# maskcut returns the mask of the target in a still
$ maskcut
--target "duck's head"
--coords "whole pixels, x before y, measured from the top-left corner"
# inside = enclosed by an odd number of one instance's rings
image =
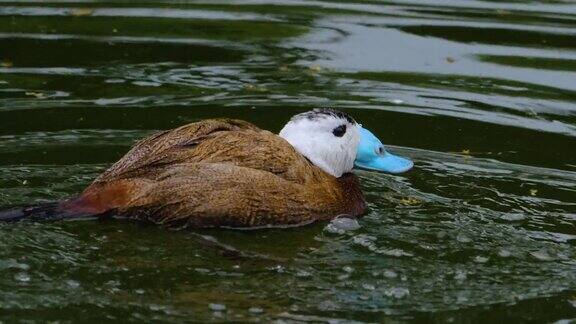
[[[393,155],[387,152],[381,142],[369,131],[356,122],[352,117],[345,113],[334,109],[322,108],[303,113],[293,116],[280,132],[279,135],[286,140],[300,153],[321,169],[335,177],[339,177],[346,173],[351,172],[354,167],[393,173],[399,173],[409,170],[413,165],[410,160]]]

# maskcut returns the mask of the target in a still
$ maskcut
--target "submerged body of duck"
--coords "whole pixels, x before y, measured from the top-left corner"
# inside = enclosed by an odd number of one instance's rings
[[[179,227],[260,227],[298,225],[320,220],[328,220],[340,215],[358,217],[365,212],[366,206],[357,177],[351,172],[359,150],[362,127],[346,114],[329,108],[295,115],[278,136],[244,121],[227,119],[204,120],[153,135],[139,142],[122,158],[101,175],[77,198],[57,204],[55,208],[62,218],[111,215]]]

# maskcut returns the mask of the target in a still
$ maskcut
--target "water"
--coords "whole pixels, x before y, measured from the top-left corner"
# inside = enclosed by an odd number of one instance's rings
[[[371,212],[357,224],[321,224],[292,229],[248,231],[221,230],[178,232],[126,222],[88,222],[0,225],[0,319],[123,321],[242,321],[317,322],[406,320],[469,322],[503,320],[550,322],[576,318],[576,28],[576,5],[568,1],[381,1],[85,1],[0,1],[0,207],[57,200],[72,196],[127,151],[133,141],[160,130],[211,117],[239,117],[276,132],[292,114],[320,106],[334,106],[348,111],[398,153],[411,157],[417,164],[411,173],[395,176],[359,171]]]

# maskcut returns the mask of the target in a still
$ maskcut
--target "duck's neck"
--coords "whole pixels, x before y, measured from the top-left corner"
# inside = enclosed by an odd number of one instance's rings
[[[340,185],[342,190],[348,206],[349,212],[352,216],[356,217],[360,216],[364,214],[366,210],[366,203],[363,194],[361,190],[360,183],[358,177],[352,173],[346,173],[337,179]]]

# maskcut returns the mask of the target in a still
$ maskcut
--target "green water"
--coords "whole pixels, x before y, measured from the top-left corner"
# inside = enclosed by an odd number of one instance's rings
[[[0,207],[64,199],[80,192],[91,180],[127,151],[134,141],[153,132],[210,117],[235,117],[277,132],[291,115],[314,107],[331,106],[345,110],[384,140],[394,151],[415,160],[415,168],[407,174],[393,176],[359,171],[371,212],[362,219],[358,230],[339,232],[326,223],[288,230],[175,232],[151,226],[116,221],[0,225],[0,321],[180,322],[184,321],[373,322],[414,320],[423,322],[556,321],[576,318],[576,6],[572,1],[477,1],[473,0],[323,1],[0,1]],[[207,235],[242,252],[241,257],[199,240],[198,235]]]

